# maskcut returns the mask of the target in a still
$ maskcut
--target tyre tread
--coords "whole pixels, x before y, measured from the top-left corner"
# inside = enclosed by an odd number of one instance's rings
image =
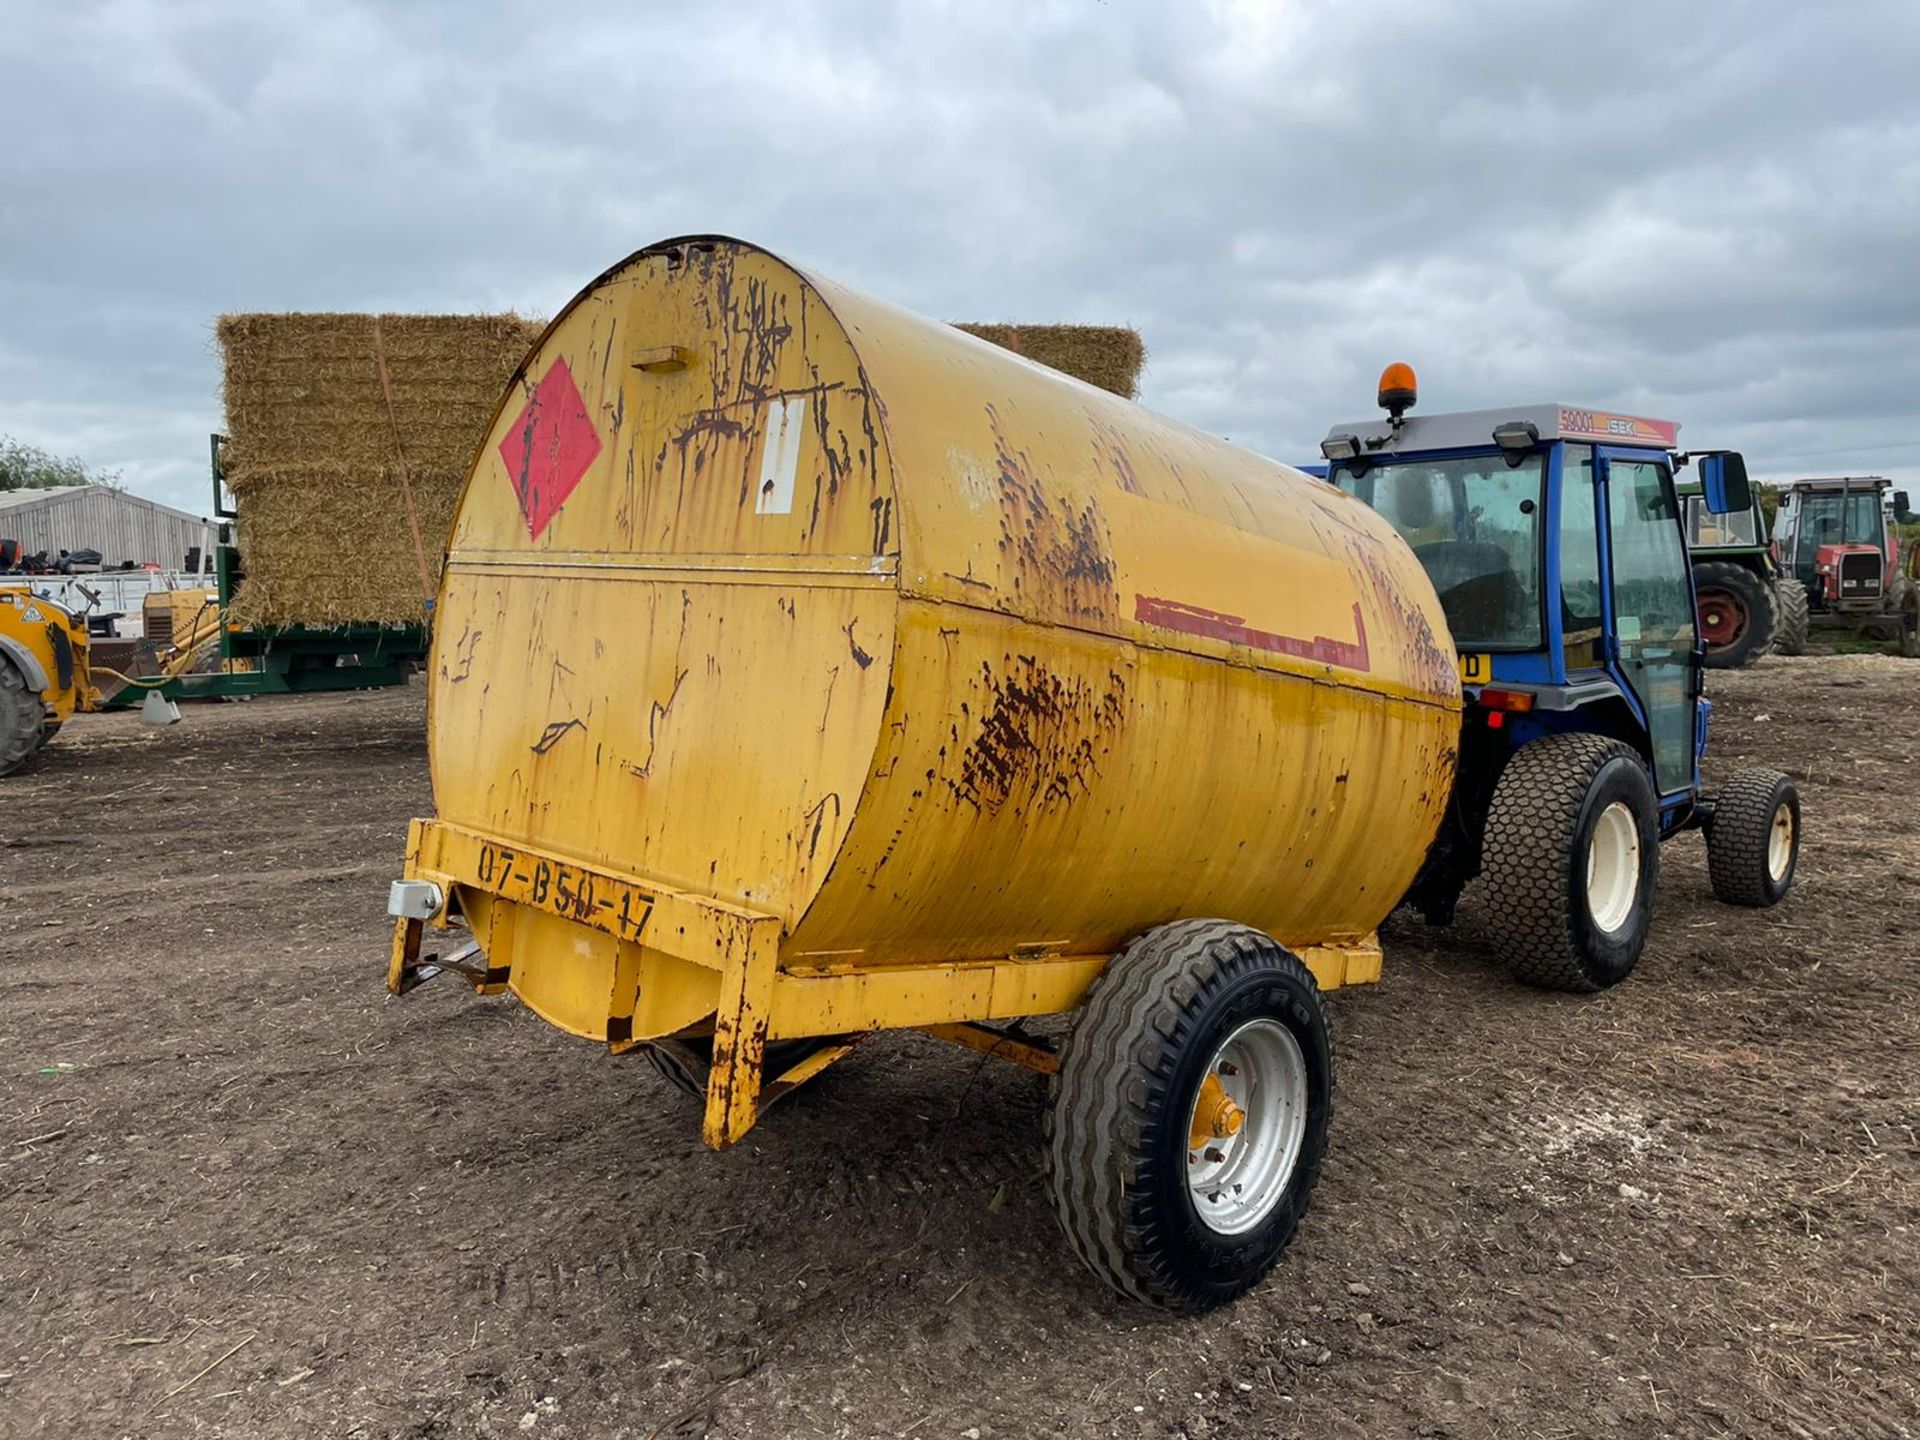
[[[33,756],[47,738],[45,708],[38,694],[28,689],[25,679],[10,661],[0,656],[0,776],[11,774]]]
[[[1544,988],[1589,992],[1602,988],[1582,961],[1571,929],[1572,901],[1571,855],[1581,810],[1597,774],[1608,761],[1624,756],[1640,763],[1640,755],[1622,741],[1593,733],[1553,735],[1531,742],[1513,754],[1497,782],[1487,816],[1483,854],[1484,888],[1494,912],[1491,943],[1516,978]]]
[[[1762,766],[1738,770],[1715,798],[1712,825],[1707,848],[1710,883],[1716,897],[1725,904],[1754,908],[1770,906],[1777,898],[1770,893],[1766,866],[1772,824],[1784,775]]]
[[[1160,1239],[1135,1221],[1133,1194],[1151,1176],[1142,1163],[1152,1103],[1167,1082],[1173,1058],[1184,1044],[1194,999],[1252,965],[1277,965],[1319,995],[1312,975],[1301,961],[1262,933],[1223,919],[1198,919],[1170,923],[1141,935],[1108,965],[1090,990],[1077,1023],[1064,1045],[1044,1123],[1046,1158],[1055,1210],[1072,1249],[1091,1270],[1124,1295],[1171,1308],[1192,1310],[1222,1301],[1217,1295],[1204,1302],[1179,1288],[1153,1263]],[[1303,1154],[1301,1181],[1311,1191],[1319,1160]]]

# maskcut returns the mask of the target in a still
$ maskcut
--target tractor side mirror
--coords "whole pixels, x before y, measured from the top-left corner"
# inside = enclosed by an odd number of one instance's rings
[[[1892,506],[1896,520],[1902,524],[1913,524],[1919,519],[1912,510],[1909,493],[1903,490],[1895,490],[1891,496]]]
[[[1744,513],[1752,508],[1752,494],[1743,456],[1737,452],[1717,452],[1700,457],[1700,473],[1706,510],[1715,514]]]

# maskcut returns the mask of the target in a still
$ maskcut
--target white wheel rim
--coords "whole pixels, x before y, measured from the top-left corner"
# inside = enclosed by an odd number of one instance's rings
[[[1209,1062],[1208,1072],[1243,1117],[1235,1133],[1219,1134],[1217,1126],[1194,1148],[1195,1131],[1207,1129],[1202,1110],[1212,1110],[1218,1099],[1204,1082],[1197,1092],[1189,1116],[1188,1180],[1194,1209],[1202,1223],[1217,1234],[1238,1235],[1257,1227],[1272,1212],[1289,1185],[1305,1141],[1310,1096],[1304,1054],[1294,1034],[1277,1020],[1259,1019],[1244,1024],[1225,1040]]]
[[[1589,844],[1586,881],[1588,912],[1596,928],[1612,934],[1626,922],[1638,894],[1641,843],[1639,827],[1631,810],[1624,801],[1616,801],[1606,807],[1598,818]]]
[[[1785,877],[1793,854],[1795,825],[1791,807],[1783,803],[1777,808],[1770,827],[1767,862],[1770,879],[1777,884]]]

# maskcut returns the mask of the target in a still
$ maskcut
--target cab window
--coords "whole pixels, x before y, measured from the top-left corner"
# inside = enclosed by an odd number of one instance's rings
[[[1535,454],[1513,468],[1499,455],[1449,460],[1370,465],[1358,476],[1342,465],[1331,473],[1332,482],[1379,512],[1407,540],[1433,582],[1457,646],[1464,650],[1521,650],[1542,645],[1540,590],[1540,523],[1544,455]]]
[[[1565,452],[1559,526],[1563,647],[1568,669],[1589,668],[1600,664],[1603,605],[1599,557],[1598,493],[1591,446],[1567,446]]]

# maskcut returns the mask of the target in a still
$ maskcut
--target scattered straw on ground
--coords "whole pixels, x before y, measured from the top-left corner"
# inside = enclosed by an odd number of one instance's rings
[[[978,323],[960,323],[956,328],[1127,399],[1135,398],[1147,354],[1140,333],[1130,328],[1075,325],[1025,325]]]

